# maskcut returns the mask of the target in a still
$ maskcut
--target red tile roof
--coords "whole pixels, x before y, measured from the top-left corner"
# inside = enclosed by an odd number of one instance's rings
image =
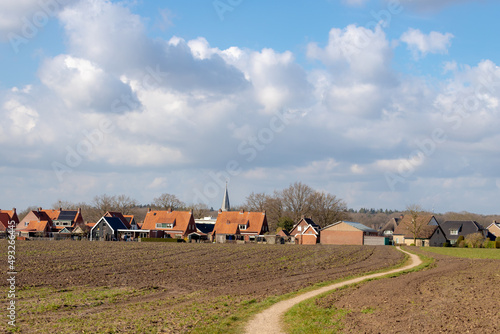
[[[38,221],[39,220],[34,220],[29,222],[28,226],[19,228],[17,229],[18,231],[29,232],[44,232],[49,225],[50,227],[50,222],[46,220]]]
[[[223,211],[225,212],[219,212],[214,229],[214,234],[231,234],[246,233],[259,235],[268,231],[267,220],[265,212]],[[246,229],[240,229],[238,225],[247,225]]]
[[[142,225],[140,229],[147,230],[164,230],[165,232],[172,231],[178,231],[184,235],[194,232],[196,232],[196,228],[193,215],[190,211],[167,211],[159,210],[157,211],[151,211],[147,212],[146,216]],[[173,228],[170,229],[158,227],[155,225],[160,223],[174,224]]]

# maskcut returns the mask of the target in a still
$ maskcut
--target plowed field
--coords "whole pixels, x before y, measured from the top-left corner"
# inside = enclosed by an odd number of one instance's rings
[[[249,245],[191,244],[113,242],[61,241],[54,242],[18,241],[16,245],[17,291],[18,314],[17,323],[22,333],[88,333],[95,332],[118,333],[179,333],[195,331],[203,332],[204,327],[229,320],[235,311],[244,309],[267,298],[298,290],[316,283],[371,271],[395,265],[403,259],[403,254],[390,247],[348,246]],[[3,240],[1,244],[6,259],[7,243]],[[5,329],[7,325],[5,320],[0,325],[0,329]],[[8,272],[4,261],[1,267],[3,272]],[[7,282],[2,279],[1,286],[6,290]],[[7,295],[2,294],[2,303],[7,302]]]

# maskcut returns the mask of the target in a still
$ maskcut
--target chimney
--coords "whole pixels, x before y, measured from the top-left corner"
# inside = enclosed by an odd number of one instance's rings
[[[404,215],[402,213],[399,218],[402,219],[404,218]]]
[[[148,212],[151,212],[151,208],[149,206],[148,208]]]
[[[168,213],[170,213],[172,212],[172,208],[168,208],[167,212],[168,210]]]
[[[242,209],[241,208],[240,213],[244,213],[244,209]]]
[[[16,208],[15,207],[12,209],[14,215],[15,213],[16,215]]]
[[[191,214],[193,214],[193,208],[191,208],[190,211]]]
[[[222,211],[222,209],[220,209],[219,208],[218,213],[221,213]]]
[[[38,207],[38,212],[42,211],[42,207]]]
[[[62,208],[60,206],[59,211],[62,211]]]
[[[81,214],[81,208],[78,208],[77,212]]]

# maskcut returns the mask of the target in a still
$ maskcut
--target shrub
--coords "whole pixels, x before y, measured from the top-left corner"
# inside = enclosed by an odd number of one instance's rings
[[[451,245],[449,241],[447,241],[443,243],[442,247],[451,247]]]
[[[473,233],[466,236],[465,241],[469,247],[474,248],[480,248],[483,244],[484,240],[485,240],[483,235],[481,233],[477,232],[475,233]]]
[[[496,242],[496,248],[500,248],[500,237],[497,237],[496,240],[495,244]]]
[[[460,244],[463,240],[464,242],[464,237],[465,236],[461,235],[457,238],[456,244],[455,245],[460,247],[464,247],[462,246],[460,246]]]

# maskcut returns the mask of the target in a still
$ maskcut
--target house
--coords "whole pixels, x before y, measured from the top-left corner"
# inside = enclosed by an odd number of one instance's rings
[[[34,229],[32,235],[42,236],[41,234],[42,225],[33,222],[48,222],[48,227],[43,227],[43,231],[47,230],[44,237],[51,237],[53,233],[57,233],[67,227],[75,228],[78,225],[83,225],[84,221],[81,213],[81,209],[75,210],[64,210],[60,208],[57,210],[53,209],[43,210],[41,207],[36,210],[29,212],[18,225],[16,229],[18,231],[23,231],[22,235],[26,237],[29,233],[28,229]],[[30,228],[27,227],[31,224]]]
[[[201,219],[195,219],[196,230],[198,231],[194,232],[193,232],[188,236],[190,240],[200,241],[204,241],[209,240],[211,236],[215,226],[216,220],[216,218],[212,217],[205,217]]]
[[[442,246],[447,240],[444,232],[433,215],[421,215],[417,217],[416,222],[412,223],[412,217],[408,214],[399,223],[393,234],[393,240],[395,244],[402,244],[411,245],[415,243],[416,246]]]
[[[452,245],[455,244],[459,236],[465,237],[470,234],[477,233],[481,233],[485,238],[487,234],[487,230],[485,229],[479,224],[475,221],[467,220],[469,221],[446,221],[440,225],[445,234],[446,238]]]
[[[20,236],[25,237],[52,237],[53,227],[53,223],[51,217],[47,213],[45,209],[43,211],[41,207],[36,210],[33,210],[26,215],[21,222],[17,225],[16,229],[16,233]]]
[[[156,238],[163,238],[165,237],[186,239],[190,233],[197,232],[197,231],[192,211],[172,211],[171,209],[167,210],[152,211],[149,209],[147,213],[141,230],[149,232],[149,237]]]
[[[128,229],[123,220],[118,217],[107,216],[105,215],[90,229],[90,241],[116,241],[120,239],[119,234],[119,230],[128,230]]]
[[[294,226],[291,230],[289,234],[292,240],[297,244],[315,244],[319,243],[320,235],[320,226],[315,223],[312,218],[308,218],[303,215],[300,220]]]
[[[399,222],[405,217],[402,215],[399,217],[395,217],[389,220],[379,231],[379,235],[382,236],[386,237],[392,240],[392,236],[394,232],[394,231],[399,224]]]
[[[212,234],[212,240],[214,240],[218,243],[233,242],[237,240],[244,242],[249,242],[258,241],[258,237],[269,231],[266,214],[265,212],[245,212],[244,210],[238,211],[223,211],[220,209],[217,218]]]
[[[61,207],[57,210],[42,210],[52,219],[52,225],[54,232],[62,230],[66,227],[70,227],[74,229],[78,225],[84,225],[84,220],[80,208],[76,210],[63,210]]]
[[[346,245],[382,245],[386,244],[384,237],[378,236],[377,231],[362,224],[361,223],[345,221],[339,221],[321,229],[321,244]]]
[[[19,224],[19,220],[16,212],[16,208],[11,209],[13,210],[0,210],[0,235],[5,235],[7,234],[7,230],[12,227],[15,228]],[[14,222],[11,225],[10,222]]]
[[[490,234],[491,235],[496,237],[494,238],[496,238],[500,237],[500,223],[493,221],[493,223],[488,226],[487,229]],[[492,237],[489,238],[492,239]]]

